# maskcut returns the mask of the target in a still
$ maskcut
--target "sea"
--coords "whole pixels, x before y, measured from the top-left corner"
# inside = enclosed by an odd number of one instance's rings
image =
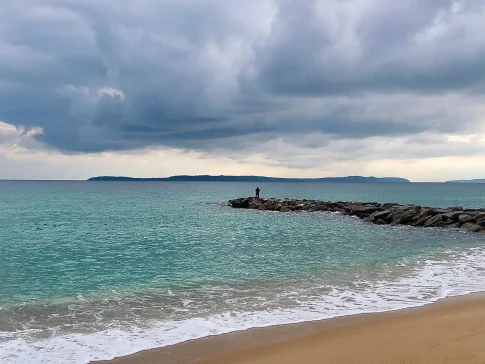
[[[388,311],[424,305],[442,298],[485,290],[485,236],[456,230],[372,225],[355,218],[327,212],[302,212],[284,213],[230,209],[228,199],[253,195],[256,185],[252,183],[198,182],[98,182],[76,181],[0,181],[0,363],[45,364],[87,363],[92,360],[107,359],[197,338],[251,328],[324,319],[361,313]],[[261,197],[410,203],[436,207],[458,206],[485,208],[485,184],[381,183],[260,183]]]

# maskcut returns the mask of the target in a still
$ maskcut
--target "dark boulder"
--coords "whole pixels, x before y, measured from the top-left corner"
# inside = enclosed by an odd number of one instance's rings
[[[424,226],[427,221],[433,217],[430,216],[427,216],[423,217],[415,221],[412,225],[417,227],[418,226]]]
[[[485,218],[485,214],[484,212],[480,212],[478,215],[474,216],[474,219],[477,221],[483,218]]]
[[[467,214],[461,214],[460,216],[459,214],[458,220],[460,223],[465,224],[470,222],[473,221],[473,217]]]
[[[462,211],[464,208],[461,206],[454,206],[446,208],[449,210],[456,211]]]
[[[476,222],[476,224],[481,226],[484,227],[485,227],[485,217],[483,217],[479,219]]]
[[[459,222],[452,222],[454,223],[448,224],[445,226],[448,228],[455,228],[457,229],[461,227],[461,223]]]
[[[471,232],[479,232],[485,230],[485,227],[476,224],[470,223],[466,223],[461,227]]]
[[[421,220],[424,218],[425,218],[424,222],[425,221],[427,220],[425,219],[431,216],[430,213],[430,209],[426,208],[425,208],[421,210],[420,210],[419,214],[415,216],[415,219],[416,221]]]
[[[430,208],[429,210],[429,214],[433,216],[437,215],[441,215],[445,214],[449,212],[450,211],[446,209],[436,208]]]
[[[419,213],[419,209],[413,207],[413,208],[406,210],[400,212],[394,215],[393,216],[393,224],[401,225],[406,224],[407,224],[413,221],[414,217]]]
[[[249,206],[249,204],[250,198],[238,198],[240,199],[230,200],[229,203],[233,208],[248,208]]]
[[[462,211],[454,211],[446,213],[444,215],[446,218],[456,222],[457,220],[458,222],[458,218],[462,213]]]
[[[348,209],[351,215],[354,215],[362,218],[365,217],[369,216],[373,213],[381,210],[381,208],[376,206],[365,206],[353,205],[348,208]]]
[[[475,217],[481,214],[482,213],[478,210],[466,209],[462,212],[469,215],[473,217]]]
[[[434,227],[440,225],[439,223],[443,222],[443,221],[445,218],[443,214],[439,214],[428,219],[424,224],[425,227]]]
[[[294,211],[302,211],[307,210],[307,205],[305,203],[302,203],[298,204],[291,209]]]
[[[391,210],[385,210],[383,211],[377,211],[371,214],[370,219],[371,217],[371,221],[377,221],[380,219],[384,221],[387,221],[387,219],[391,213]]]

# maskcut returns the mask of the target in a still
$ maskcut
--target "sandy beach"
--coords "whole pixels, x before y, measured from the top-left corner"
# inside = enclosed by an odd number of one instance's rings
[[[459,363],[485,363],[485,295],[475,294],[462,297],[447,299],[423,307],[385,313],[359,315],[321,321],[256,329],[199,339],[164,348],[151,350],[109,361],[95,363],[124,364],[187,364],[191,363],[214,364],[284,364],[305,363],[310,364],[333,363],[367,363],[371,364],[418,363],[438,364]]]

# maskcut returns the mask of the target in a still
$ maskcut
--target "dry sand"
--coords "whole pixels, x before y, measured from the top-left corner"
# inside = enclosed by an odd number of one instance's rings
[[[380,314],[359,315],[350,317],[301,324],[277,326],[234,333],[195,340],[165,348],[150,350],[104,363],[113,364],[186,364],[192,363],[211,364],[339,364],[345,363],[360,364],[407,364],[411,363],[444,364],[469,363],[485,364],[485,296],[480,294],[445,300],[420,308]]]

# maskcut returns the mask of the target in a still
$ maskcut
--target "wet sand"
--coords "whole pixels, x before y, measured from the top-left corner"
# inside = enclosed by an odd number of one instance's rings
[[[359,315],[307,323],[284,325],[255,329],[199,339],[159,349],[150,350],[110,361],[96,362],[96,364],[187,364],[193,363],[210,364],[324,364],[358,363],[363,364],[404,364],[415,363],[438,364],[472,363],[485,364],[485,294],[475,294],[466,296],[442,300],[436,303],[417,308],[385,313]]]

